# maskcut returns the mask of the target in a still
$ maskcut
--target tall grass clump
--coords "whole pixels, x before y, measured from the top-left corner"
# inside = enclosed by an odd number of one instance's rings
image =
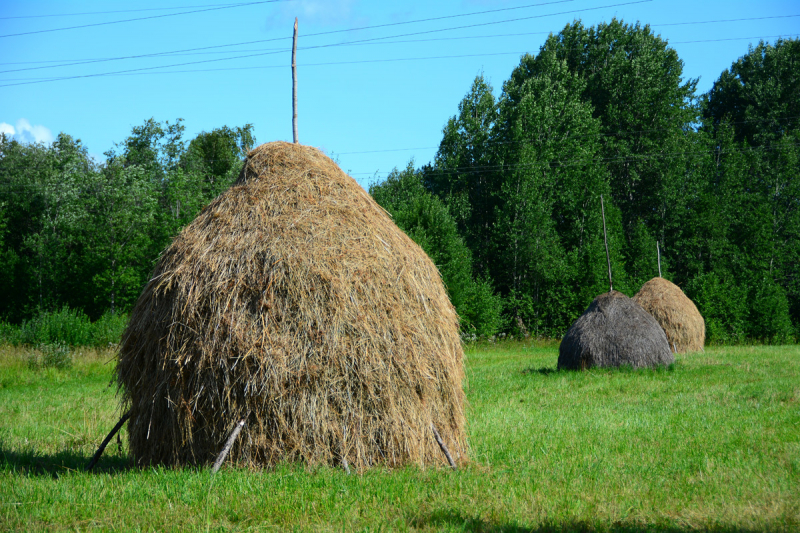
[[[48,368],[67,369],[72,366],[72,358],[70,346],[62,342],[55,342],[55,343],[39,345],[36,350],[30,352],[27,359],[28,367],[33,370]]]

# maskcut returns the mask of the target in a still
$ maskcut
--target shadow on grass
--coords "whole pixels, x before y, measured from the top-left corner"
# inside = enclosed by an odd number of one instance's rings
[[[465,516],[457,511],[447,510],[439,510],[425,516],[412,519],[409,525],[416,528],[425,529],[451,529],[459,531],[487,533],[690,533],[756,533],[756,530],[727,525],[715,524],[704,527],[684,527],[668,525],[617,523],[613,524],[595,524],[580,521],[570,522],[550,522],[532,527],[528,527],[511,524],[494,523],[477,518]]]
[[[91,457],[71,450],[66,450],[51,454],[38,453],[34,448],[22,451],[10,451],[0,445],[0,469],[13,471],[18,474],[37,476],[47,476],[55,478],[67,472],[83,472]],[[125,457],[111,454],[112,455],[103,455],[93,469],[92,473],[113,474],[128,471],[131,467],[129,460]]]
[[[552,367],[528,368],[522,370],[521,374],[538,374],[546,376],[562,372],[566,374],[577,375],[584,373],[589,373],[603,375],[626,374],[634,374],[638,375],[649,374],[663,374],[675,372],[677,363],[672,363],[668,365],[661,365],[654,367],[635,368],[630,365],[622,365],[618,367],[594,367],[587,369],[564,369],[560,370]]]
[[[537,369],[533,368],[529,368],[522,370],[522,374],[532,374],[537,373],[541,375],[545,375],[546,376],[558,372],[557,368],[546,367],[542,367]]]

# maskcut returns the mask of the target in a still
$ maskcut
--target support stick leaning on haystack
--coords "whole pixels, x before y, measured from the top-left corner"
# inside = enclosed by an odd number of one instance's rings
[[[107,446],[117,432],[122,428],[123,424],[127,421],[130,416],[130,410],[122,416],[118,422],[105,438],[96,452],[86,467],[86,471],[91,471],[99,460],[99,459]]]

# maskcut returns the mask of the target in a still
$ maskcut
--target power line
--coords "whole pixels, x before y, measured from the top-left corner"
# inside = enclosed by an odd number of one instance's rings
[[[503,38],[534,35],[544,35],[552,33],[552,31],[540,31],[536,32],[507,33],[499,34],[463,36],[400,40],[396,41],[341,43],[337,46],[359,46],[405,44],[462,40],[469,40],[495,38]],[[174,52],[164,52],[121,58],[66,59],[62,60],[56,60],[25,62],[14,62],[0,63],[2,65],[49,63],[65,63],[57,66],[70,66],[101,61],[108,61],[120,59],[139,58],[161,55],[166,56],[221,54],[229,54],[234,52],[228,51],[190,52],[176,51]],[[795,33],[784,33],[775,35],[768,35],[682,41],[667,41],[668,45],[754,39],[783,38],[791,38],[800,35]],[[249,52],[262,52],[266,51],[285,52],[290,48],[260,48],[262,49],[239,50],[235,53]],[[0,74],[30,70],[36,70],[36,68],[21,69],[0,71]],[[50,78],[23,78],[21,79],[8,79],[0,81],[15,81],[29,79],[52,79]],[[180,72],[201,72],[201,70]],[[299,50],[306,50],[310,48],[299,48]]]
[[[572,0],[555,0],[555,1],[532,4],[521,6],[460,14],[435,17],[376,25],[313,33],[304,36],[303,38],[347,32],[388,27],[426,22],[477,15],[542,6],[546,5],[563,3],[574,1]],[[203,47],[175,52],[167,52],[110,58],[95,59],[71,63],[64,65],[52,65],[22,69],[2,71],[0,73],[49,68],[53,68],[100,62],[121,60],[162,55],[172,55],[177,53],[207,49],[216,47]],[[260,42],[264,42],[288,39],[288,37],[270,39],[250,42],[241,44],[252,44]],[[222,47],[239,46],[239,44],[230,44],[228,45],[218,45]],[[236,6],[243,5],[250,5],[248,4],[236,4]]]
[[[455,27],[416,32],[400,35],[379,37],[341,43],[335,43],[305,47],[305,50],[311,49],[335,47],[354,43],[369,42],[407,36],[427,34],[490,25],[527,20],[580,12],[590,11],[607,8],[651,2],[652,0],[633,0],[635,1],[615,4],[542,15],[536,15],[505,20],[467,25]],[[254,57],[279,52],[269,52],[267,53],[255,54],[208,60],[152,67],[145,67],[112,72],[61,77],[41,80],[37,80],[0,85],[0,87],[4,87],[84,78],[105,76],[113,74],[120,74],[180,66]]]
[[[259,0],[261,1],[229,5],[221,7],[214,7],[203,9],[183,12],[128,19],[88,24],[75,26],[32,31],[13,34],[0,35],[1,38],[20,36],[61,31],[84,28],[102,26],[137,21],[178,16],[197,13],[242,7],[270,3],[289,1],[292,0]]]
[[[731,19],[721,19],[697,22],[678,22],[674,23],[652,24],[650,26],[671,26],[695,24],[708,24],[712,23],[735,22],[745,21],[762,20],[770,19],[789,18],[800,16],[800,14],[795,14],[791,15],[785,15],[771,16],[747,18]]]
[[[17,81],[18,83],[0,85],[2,87],[65,80],[86,77],[124,76],[139,75],[166,74],[180,74],[210,72],[277,69],[286,68],[286,65],[267,65],[255,66],[190,69],[152,72],[157,69],[203,63],[223,61],[231,59],[254,57],[285,52],[287,50],[281,49],[276,52],[270,52],[226,58],[213,59],[195,62],[189,62],[181,64],[139,68],[108,73],[93,74],[82,76],[39,78],[7,78],[1,81]],[[419,57],[391,58],[371,60],[359,60],[332,62],[302,63],[304,67],[327,66],[378,63],[431,60],[468,58],[473,57],[486,57],[506,55],[521,55],[531,53],[528,51],[520,52],[505,52],[470,54],[450,55]],[[669,42],[668,45],[679,44],[689,44],[772,38],[787,37],[787,33],[781,35],[741,37],[714,39]],[[318,47],[309,47],[302,50],[314,49]],[[366,43],[370,44],[388,44],[386,43]],[[423,42],[428,40],[418,40]]]
[[[70,16],[77,16],[122,13],[156,11],[162,11],[180,9],[185,9],[204,8],[222,6],[234,6],[241,5],[241,3],[236,4],[213,4],[186,6],[151,8],[135,9],[108,11],[83,12],[79,13],[66,13],[56,14],[34,15],[10,16],[0,17],[0,20],[38,18],[44,18]]]
[[[290,37],[275,38],[177,50],[108,58],[98,58],[82,60],[57,60],[21,63],[0,63],[1,64],[24,64],[48,62],[60,62],[69,64],[49,66],[49,68],[91,63],[183,54],[221,48],[242,46],[290,39]],[[453,18],[488,13],[496,10],[479,12],[423,19],[386,24],[307,34],[303,38],[346,32],[431,21],[443,18]],[[649,24],[653,26],[669,26],[719,23],[758,20],[799,17],[800,14],[732,19],[724,19],[656,24]],[[366,43],[371,43],[376,40],[382,40],[416,35],[435,32],[466,28],[471,26],[463,26],[454,28],[447,28],[425,32],[410,33],[364,40],[333,44],[328,46],[342,46]],[[425,40],[420,39],[399,42],[422,42],[440,40],[447,40],[545,34],[552,32],[524,32],[513,34],[504,34],[489,36],[471,36],[433,39]],[[488,23],[493,24],[523,20],[524,18]],[[602,7],[614,7],[627,4],[618,4],[613,6],[603,6],[596,8],[589,8],[585,10],[600,9]],[[518,8],[538,6],[547,4],[532,4]],[[34,69],[36,68],[2,71],[9,72]],[[551,15],[570,13],[584,10],[576,10]],[[285,49],[269,49],[275,51]]]

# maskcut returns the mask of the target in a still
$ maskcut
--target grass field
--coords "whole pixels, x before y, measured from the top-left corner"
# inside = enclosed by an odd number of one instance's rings
[[[266,472],[225,468],[212,479],[208,469],[130,469],[124,444],[112,443],[93,474],[85,474],[81,469],[117,419],[111,353],[85,352],[69,370],[29,370],[24,350],[0,347],[0,530],[239,531],[554,531],[664,532],[707,531],[725,532],[800,531],[800,347],[711,347],[704,353],[681,356],[673,367],[656,371],[622,371],[556,372],[557,346],[532,346],[528,343],[468,349],[468,423],[474,464],[457,472],[441,469],[372,470],[359,477],[336,469],[284,465]]]

